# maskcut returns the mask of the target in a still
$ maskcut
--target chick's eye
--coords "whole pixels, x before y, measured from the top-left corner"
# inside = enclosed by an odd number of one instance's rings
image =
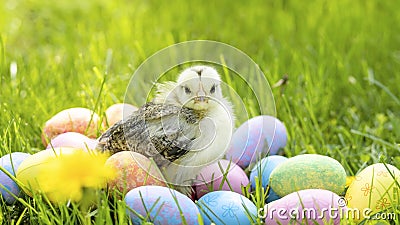
[[[213,85],[210,90],[211,95],[212,94],[215,93],[216,86],[214,85]]]
[[[191,90],[187,87],[184,87],[184,90],[186,94],[191,94]]]

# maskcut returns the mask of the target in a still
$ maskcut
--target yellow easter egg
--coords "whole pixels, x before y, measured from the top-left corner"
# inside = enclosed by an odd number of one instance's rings
[[[34,192],[39,192],[43,188],[38,180],[38,176],[48,163],[56,157],[61,155],[65,155],[72,154],[77,151],[84,151],[81,149],[65,147],[60,148],[47,149],[27,157],[20,165],[16,173],[16,177],[23,186],[22,187],[23,191],[27,194],[32,197]]]
[[[378,215],[381,219],[383,216],[390,216],[391,211],[390,209],[394,206],[398,206],[400,199],[400,189],[399,185],[400,181],[400,170],[389,164],[378,163],[369,166],[356,175],[354,180],[350,185],[346,193],[348,212],[348,217],[354,221],[360,221],[366,219],[376,220]],[[397,179],[397,185],[395,180],[393,176]]]

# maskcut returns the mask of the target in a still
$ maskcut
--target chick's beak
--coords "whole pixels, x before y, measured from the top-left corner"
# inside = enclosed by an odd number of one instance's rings
[[[208,101],[208,97],[206,96],[196,96],[194,100],[196,104],[197,103],[203,102],[207,103]]]
[[[208,96],[207,98],[205,91],[204,93],[204,89],[202,84],[200,81],[199,87],[199,91],[197,93],[196,97],[194,99],[195,103],[203,102],[208,103]]]

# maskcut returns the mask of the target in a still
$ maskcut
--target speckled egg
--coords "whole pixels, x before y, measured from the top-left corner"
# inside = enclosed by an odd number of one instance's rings
[[[315,154],[305,154],[293,157],[278,165],[272,172],[270,176],[270,186],[278,195],[282,197],[293,192],[306,189],[323,189],[331,191],[337,194],[343,193],[346,183],[346,173],[342,165],[336,160],[327,156]]]
[[[158,168],[151,160],[144,156],[138,153],[129,151],[121,151],[109,157],[105,164],[116,169],[117,173],[114,179],[108,181],[108,185],[109,189],[118,189],[121,193],[125,193],[135,188],[140,186],[151,185],[166,186],[163,177]]]
[[[32,191],[37,191],[41,190],[41,185],[38,183],[37,178],[38,175],[45,165],[56,157],[62,154],[65,155],[72,154],[76,151],[84,151],[81,149],[72,148],[66,147],[58,148],[44,150],[29,156],[24,159],[20,165],[16,173],[16,178],[24,185],[23,187],[24,192],[30,196],[32,196]]]
[[[391,207],[395,202],[398,204],[400,197],[400,189],[396,184],[393,176],[396,177],[397,182],[400,183],[400,170],[397,168],[389,164],[377,163],[367,167],[355,176],[355,180],[351,183],[346,193],[346,198],[348,202],[348,207],[352,209],[358,209],[360,213],[359,214],[355,213],[350,215],[355,221],[360,221],[367,217]],[[365,216],[363,212],[364,210],[368,210]]]
[[[111,106],[107,108],[105,113],[106,115],[106,120],[107,118],[106,124],[108,124],[108,126],[112,126],[113,125],[117,122],[123,119],[125,119],[133,112],[138,110],[138,108],[130,104],[124,103],[119,103],[117,104],[111,105]]]
[[[181,193],[169,188],[160,186],[142,186],[133,189],[128,192],[125,197],[125,202],[129,208],[127,211],[133,224],[142,224],[146,221],[150,221],[156,225],[177,225],[184,224],[183,221],[185,221],[185,224],[197,225],[199,211],[195,203],[186,196]],[[142,221],[137,214],[143,216],[147,220]]]
[[[97,133],[100,128],[100,117],[95,113],[91,110],[86,108],[69,108],[58,113],[45,123],[42,135],[42,139],[44,146],[48,146],[48,140],[52,139],[56,136],[62,133],[71,132],[75,132],[83,134],[90,138],[97,138]]]
[[[234,163],[227,160],[219,160],[219,161],[204,167],[196,177],[195,186],[194,184],[197,199],[210,192],[216,190],[228,190],[236,192],[241,194],[242,192],[241,187],[249,185],[249,180],[246,174],[239,166]]]
[[[98,144],[98,140],[89,138],[86,136],[82,134],[74,132],[66,132],[68,133],[64,133],[60,134],[51,140],[47,147],[47,149],[52,148],[62,147],[66,147],[79,148],[85,150],[93,150],[95,149],[97,144]]]
[[[225,158],[234,162],[243,168],[247,167],[252,163],[266,155],[276,155],[279,149],[285,147],[287,142],[287,134],[286,129],[283,123],[275,117],[263,115],[255,117],[242,124],[234,133],[232,137],[229,149],[227,151]]]
[[[9,192],[10,192],[16,196],[19,197],[21,196],[21,191],[17,183],[6,174],[4,172],[0,171],[0,184],[5,187],[0,187],[0,192],[4,200],[9,204],[13,204],[16,200]],[[13,153],[5,155],[0,158],[0,166],[2,167],[12,175],[15,176],[16,173],[15,173],[18,169],[20,165],[30,154],[26,153],[18,152],[13,152]],[[6,188],[7,190],[3,189]]]
[[[242,224],[240,225],[253,224],[257,216],[257,207],[247,198],[235,192],[229,191],[215,191],[207,194],[203,196],[199,199],[197,203],[202,217],[205,225],[210,225],[212,221],[215,225],[223,224]],[[248,218],[247,213],[251,214],[251,218]]]
[[[272,155],[274,156],[269,156],[264,158],[255,165],[251,171],[250,176],[250,180],[252,189],[255,190],[256,186],[256,179],[254,178],[258,177],[261,181],[262,186],[267,190],[268,188],[268,196],[266,200],[267,202],[268,203],[272,201],[276,200],[280,198],[275,192],[272,188],[268,187],[269,183],[270,175],[275,168],[280,164],[289,159],[285,157],[278,155]]]
[[[319,189],[307,189],[292,193],[280,199],[267,204],[262,212],[259,216],[265,218],[265,224],[279,224],[283,225],[294,224],[330,224],[339,225],[340,223],[341,216],[346,214],[347,208],[344,199],[331,191]]]

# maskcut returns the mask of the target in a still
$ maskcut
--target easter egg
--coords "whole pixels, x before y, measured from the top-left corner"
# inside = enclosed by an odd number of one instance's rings
[[[250,200],[243,196],[235,192],[227,191],[215,191],[207,194],[203,196],[198,200],[198,204],[200,211],[202,217],[205,225],[208,225],[212,222],[218,225],[221,224],[239,224],[243,225],[248,224],[253,224],[257,215],[257,208]],[[251,216],[251,219],[248,218],[248,212]]]
[[[143,221],[139,218],[138,214],[150,221],[156,225],[167,225],[190,224],[197,224],[199,211],[195,203],[186,196],[181,193],[169,188],[160,186],[142,186],[133,189],[128,192],[125,197],[125,201],[128,207],[127,211],[133,224],[143,224],[145,221]]]
[[[261,185],[265,188],[266,191],[268,189],[267,203],[276,200],[280,198],[273,190],[272,188],[268,187],[270,176],[270,175],[275,168],[280,164],[288,160],[286,157],[277,155],[272,155],[274,156],[269,156],[264,158],[255,165],[251,171],[250,176],[250,180],[252,189],[255,190],[256,186],[256,181],[255,177],[257,177],[262,180],[261,181]]]
[[[332,192],[327,190],[317,189],[308,189],[302,190],[290,194],[278,200],[272,202],[266,205],[261,213],[259,211],[259,216],[265,219],[265,224],[279,224],[283,225],[294,224],[332,224],[339,225],[340,223],[341,216],[345,215],[347,209],[343,198]]]
[[[326,156],[315,154],[306,154],[293,157],[278,165],[272,172],[270,176],[270,186],[278,195],[282,197],[293,192],[306,189],[323,189],[331,191],[337,194],[341,194],[344,191],[346,183],[346,173],[342,165],[334,159]]]
[[[97,138],[97,133],[100,128],[100,117],[90,109],[82,108],[69,108],[58,113],[46,122],[43,129],[42,138],[43,144],[47,147],[47,140],[51,140],[56,136],[62,133],[71,132],[75,132],[83,134],[90,138]]]
[[[108,181],[108,185],[109,189],[116,189],[124,194],[132,189],[140,186],[151,185],[166,186],[163,177],[158,168],[151,160],[144,156],[138,153],[129,151],[121,151],[111,156],[107,159],[106,164],[107,165],[114,168],[117,172],[115,178]]]
[[[369,217],[376,213],[386,210],[391,213],[390,208],[394,205],[400,203],[400,189],[398,185],[400,182],[400,170],[389,164],[378,163],[369,166],[364,169],[355,176],[355,180],[351,183],[346,193],[347,205],[349,209],[349,216],[355,221],[359,221]],[[395,176],[398,184],[394,179]]]
[[[131,113],[138,110],[138,108],[130,104],[124,103],[120,103],[112,105],[111,106],[107,108],[105,113],[106,115],[106,120],[107,118],[106,124],[108,124],[108,126],[112,126],[113,125],[120,120],[128,118]]]
[[[234,133],[231,140],[230,146],[227,151],[225,158],[234,162],[243,168],[247,167],[252,163],[266,155],[276,155],[280,148],[285,147],[287,142],[287,134],[286,129],[283,123],[275,117],[263,115],[255,117],[242,124]]]
[[[0,187],[0,192],[4,200],[9,204],[13,204],[16,200],[9,192],[18,197],[22,196],[21,195],[21,191],[17,183],[6,174],[4,172],[0,171],[0,183],[3,187]],[[12,175],[15,176],[15,172],[16,172],[20,165],[30,154],[26,153],[18,152],[13,152],[13,153],[5,155],[0,158],[0,166],[2,167]]]
[[[196,197],[199,198],[207,193],[211,191],[218,190],[228,190],[236,192],[240,194],[242,193],[241,186],[248,186],[249,180],[246,174],[239,166],[234,163],[223,159],[218,161],[203,168],[197,176],[195,183],[195,187]]]
[[[25,193],[32,196],[34,191],[41,191],[41,186],[37,179],[38,175],[43,171],[43,167],[52,160],[56,157],[62,155],[72,154],[76,151],[84,151],[81,149],[72,148],[66,147],[61,148],[57,148],[44,150],[32,155],[26,157],[24,161],[20,165],[16,173],[16,178],[24,185],[22,187]]]
[[[74,132],[67,132],[65,133],[59,134],[59,135],[52,139],[51,140],[47,147],[47,149],[52,148],[62,147],[66,147],[79,148],[85,150],[94,150],[99,142],[95,139],[91,139],[82,134]]]

